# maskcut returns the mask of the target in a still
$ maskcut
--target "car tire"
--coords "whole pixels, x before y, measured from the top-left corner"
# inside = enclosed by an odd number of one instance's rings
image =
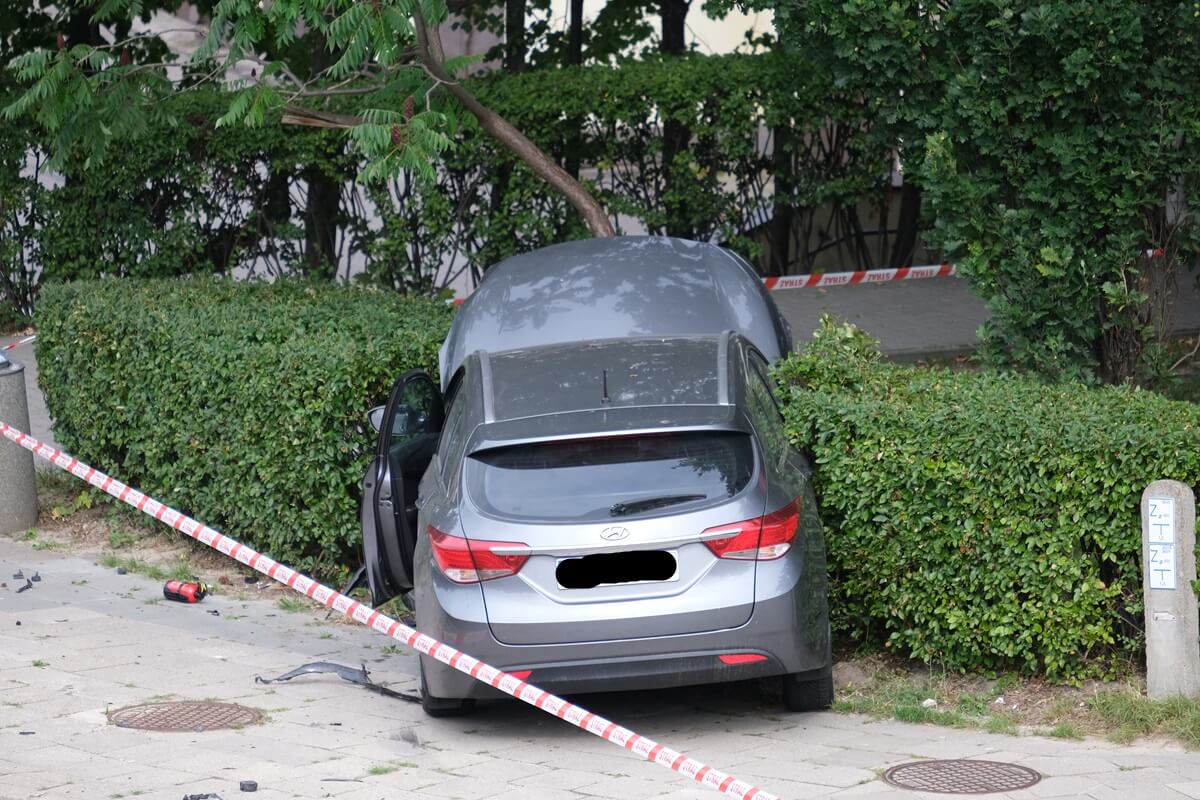
[[[815,677],[803,677],[795,675],[784,675],[783,680],[783,699],[785,707],[790,711],[799,712],[824,711],[832,705],[834,693],[832,670],[828,669]]]
[[[420,670],[420,692],[422,708],[426,715],[435,718],[439,718],[463,716],[472,713],[476,704],[474,699],[459,699],[435,697],[428,692],[424,667],[421,663]]]

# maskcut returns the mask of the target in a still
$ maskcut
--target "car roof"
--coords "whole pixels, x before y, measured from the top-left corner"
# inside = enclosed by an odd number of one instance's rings
[[[666,237],[624,236],[573,241],[515,256],[490,267],[478,288],[460,308],[439,354],[443,390],[465,357],[478,350],[507,350],[608,338],[708,334],[734,330],[748,339],[772,362],[791,348],[791,332],[752,268],[741,258],[715,245]]]

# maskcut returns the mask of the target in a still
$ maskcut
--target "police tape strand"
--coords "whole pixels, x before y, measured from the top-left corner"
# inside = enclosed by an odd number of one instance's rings
[[[851,271],[819,273],[763,278],[764,287],[769,291],[812,288],[820,288],[828,286],[851,285],[863,283],[880,283],[897,281],[955,276],[958,270],[957,265],[950,263],[941,264]],[[1147,258],[1161,258],[1166,254],[1162,248],[1149,248],[1141,252]]]
[[[645,759],[689,777],[705,786],[741,800],[780,800],[776,796],[625,728],[421,633],[326,586],[291,569],[72,457],[0,421],[0,433],[32,453],[165,524],[310,598],[453,668],[603,739],[625,748]]]
[[[956,265],[943,263],[935,265],[866,270],[774,277],[763,278],[764,287],[769,291],[808,288],[819,288],[827,286],[873,283],[952,276],[958,271]]]
[[[37,337],[36,333],[35,335],[28,336],[6,346],[0,347],[0,352],[8,351],[30,342],[34,341]]]

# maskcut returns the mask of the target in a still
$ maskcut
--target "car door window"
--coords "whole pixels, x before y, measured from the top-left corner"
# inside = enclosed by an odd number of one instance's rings
[[[437,432],[439,423],[437,391],[431,380],[411,380],[399,388],[392,413],[390,431],[389,449],[394,451],[420,436]]]
[[[455,467],[461,460],[465,442],[466,405],[463,384],[465,380],[464,370],[460,369],[451,382],[447,395],[447,417],[437,449],[440,465],[440,474],[444,487],[452,489]]]
[[[771,388],[767,363],[756,351],[748,351],[746,362],[747,386],[747,393],[750,412],[769,463],[775,468],[780,468],[787,459],[788,441],[782,415]]]

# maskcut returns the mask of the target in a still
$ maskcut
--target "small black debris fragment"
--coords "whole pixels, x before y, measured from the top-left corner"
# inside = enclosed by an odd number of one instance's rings
[[[119,575],[123,575],[127,574],[128,570],[124,567],[117,567],[116,572]]]
[[[22,579],[25,577],[22,570],[18,570],[17,572],[12,575],[12,578],[17,580]]]
[[[252,780],[244,780],[239,783],[241,792],[256,792],[258,787],[257,782]]]
[[[33,588],[32,584],[27,578],[25,585],[17,589],[17,593],[20,593],[32,588]]]
[[[36,731],[19,731],[18,734],[24,736],[35,735]]]
[[[223,800],[217,793],[204,793],[202,794],[189,794],[184,796],[182,800]]]
[[[258,577],[254,575],[244,576],[244,582],[247,584],[254,584],[258,582]]]
[[[22,622],[18,620],[17,622],[16,620],[16,626],[21,626]]]
[[[219,610],[215,609],[211,609],[207,611],[207,613],[214,616],[220,616],[220,614]]]
[[[7,583],[5,582],[0,582],[0,588],[8,588]]]
[[[33,582],[40,582],[42,579],[39,573],[35,571],[35,573],[30,580]]]

